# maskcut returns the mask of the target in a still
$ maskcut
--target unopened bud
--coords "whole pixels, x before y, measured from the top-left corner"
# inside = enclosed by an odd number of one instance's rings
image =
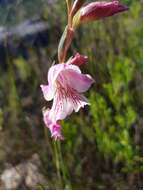
[[[104,1],[102,2],[96,2],[90,3],[79,10],[75,16],[74,21],[74,26],[79,25],[77,24],[83,23],[100,19],[111,16],[120,12],[127,11],[128,9],[128,7],[119,3],[119,1],[115,1],[109,2]]]
[[[76,55],[68,61],[70,62],[68,63],[73,64],[78,66],[82,66],[81,65],[86,63],[88,59],[88,57],[83,55],[81,55],[78,53],[76,53]]]

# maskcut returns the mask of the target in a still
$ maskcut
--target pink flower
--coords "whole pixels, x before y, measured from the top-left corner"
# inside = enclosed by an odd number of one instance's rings
[[[120,2],[116,0],[115,2],[114,0],[110,2],[102,1],[104,2],[96,2],[90,3],[82,8],[80,10],[80,21],[81,23],[84,22],[95,20],[101,19],[102,18],[111,16],[117,13],[122,12],[128,10],[128,7],[119,3]]]
[[[51,109],[45,112],[44,117],[44,121],[46,125],[50,130],[53,137],[57,139],[61,139],[62,136],[61,133],[59,124],[56,123],[64,119],[73,112],[73,111],[78,112],[80,108],[85,106],[89,104],[87,100],[82,94],[83,92],[87,91],[94,81],[91,77],[91,76],[86,74],[82,74],[78,66],[70,64],[70,62],[67,63],[64,63],[55,65],[50,68],[48,74],[48,85],[41,85],[41,88],[43,92],[44,98],[48,101],[52,100],[53,98],[53,104]]]

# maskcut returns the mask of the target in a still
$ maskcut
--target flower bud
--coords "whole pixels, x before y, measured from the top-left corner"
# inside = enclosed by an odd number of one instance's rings
[[[122,12],[128,10],[128,7],[119,3],[119,1],[115,1],[109,2],[104,1],[102,2],[96,2],[90,3],[82,8],[81,8],[77,14],[74,19],[75,19],[75,25],[82,23],[91,21],[100,19],[111,16],[120,12]],[[77,23],[77,19],[78,17],[78,21]]]
[[[88,59],[88,57],[86,56],[80,55],[79,53],[75,53],[77,54],[70,60],[69,61],[70,64],[75,64],[73,65],[81,66],[81,65],[86,63]]]

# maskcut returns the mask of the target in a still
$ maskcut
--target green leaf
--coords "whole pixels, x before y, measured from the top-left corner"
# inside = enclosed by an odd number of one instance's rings
[[[63,56],[64,52],[64,48],[66,43],[67,33],[67,27],[68,29],[67,25],[63,33],[59,43],[58,50],[58,58],[60,63],[61,61],[62,60],[64,55]]]
[[[69,48],[71,44],[72,40],[74,36],[74,30],[72,28],[68,28],[68,27],[67,25],[63,33],[63,34],[59,43],[58,50],[58,58],[60,63],[64,62],[66,57],[67,51]]]

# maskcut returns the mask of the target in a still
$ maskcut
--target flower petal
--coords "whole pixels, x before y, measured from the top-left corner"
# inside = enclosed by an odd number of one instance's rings
[[[70,69],[79,73],[81,73],[81,71],[79,67],[78,66],[66,63],[61,63],[63,64],[57,64],[53,66],[49,69],[48,76],[48,81],[50,86],[54,86],[55,84],[55,82],[59,74],[63,71],[68,70]]]
[[[50,126],[51,136],[52,137],[56,140],[64,140],[64,138],[62,134],[61,133],[61,126],[60,125],[56,123],[57,124],[53,124]]]
[[[80,95],[80,99],[77,104],[74,105],[74,109],[76,113],[77,112],[81,109],[79,108],[84,108],[85,105],[89,105],[89,103],[87,99],[85,99],[87,98],[82,95]]]
[[[51,133],[51,137],[52,137],[56,140],[63,140],[64,138],[61,133],[61,127],[58,123],[57,125],[57,122],[52,122],[50,116],[50,111],[52,111],[48,109],[44,111],[43,112],[43,119],[46,126],[47,127],[48,127]]]
[[[56,89],[55,90],[54,86],[46,85],[40,85],[42,91],[45,99],[48,101],[52,100],[54,97],[54,96]]]
[[[53,105],[50,111],[49,116],[52,121],[53,122],[57,122],[58,120],[62,120],[64,119],[73,112],[74,107],[71,101],[69,100],[71,99],[66,98],[68,99],[64,98],[59,100],[59,97],[55,97],[53,103]]]
[[[82,109],[85,105],[89,105],[89,103],[87,99],[83,96],[79,94],[75,94],[75,99],[67,97],[62,98],[64,99],[59,100],[59,98],[57,97],[54,98],[54,100],[52,108],[49,113],[49,117],[52,122],[57,122],[57,121],[65,119],[68,115],[70,115],[73,111],[78,112],[81,107]]]
[[[50,85],[54,85],[55,81],[57,78],[57,77],[62,70],[64,70],[65,66],[65,64],[63,63],[61,64],[57,64],[53,66],[51,66],[50,70],[49,68],[48,77],[48,81]]]
[[[49,127],[52,123],[52,122],[49,117],[49,114],[50,110],[48,109],[46,110],[44,110],[43,113],[43,120],[47,128],[48,127],[49,129]]]
[[[82,73],[81,72],[80,68],[76,65],[70,64],[69,63],[68,61],[66,65],[65,63],[66,66],[64,70],[72,70],[78,73]]]
[[[82,92],[84,92],[88,90],[89,88],[94,82],[93,78],[89,75],[79,73],[74,71],[75,70],[67,69],[69,70],[65,70],[60,73],[61,78],[60,76],[58,79],[61,84],[63,83],[65,87],[65,83],[73,89],[74,89],[81,93]]]

